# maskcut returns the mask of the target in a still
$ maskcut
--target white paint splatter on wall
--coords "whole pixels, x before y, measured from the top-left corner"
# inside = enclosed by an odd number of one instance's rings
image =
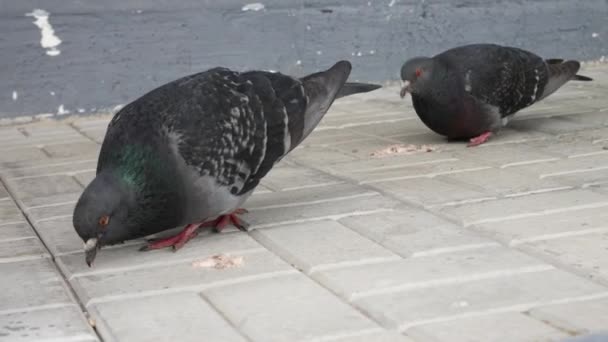
[[[56,36],[54,30],[49,21],[50,14],[46,11],[41,9],[36,9],[30,13],[27,13],[26,16],[35,18],[34,23],[41,31],[41,38],[40,43],[43,48],[47,50],[46,54],[50,56],[58,56],[61,52],[57,47],[63,42]]]
[[[13,101],[17,101],[18,97],[18,93],[17,91],[13,91],[12,93],[12,97]]]
[[[265,5],[261,3],[252,3],[245,5],[242,7],[242,11],[259,11],[265,9]]]
[[[61,104],[58,108],[57,115],[65,115],[70,113],[70,111],[65,109],[63,104]]]

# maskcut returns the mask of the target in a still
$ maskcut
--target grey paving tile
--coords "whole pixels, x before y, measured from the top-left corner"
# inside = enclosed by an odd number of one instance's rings
[[[340,301],[328,291],[302,275],[291,275],[214,288],[204,291],[205,297],[231,322],[236,325],[250,338],[254,341],[266,342],[279,341],[303,341],[325,336],[365,331],[379,327],[352,307]]]

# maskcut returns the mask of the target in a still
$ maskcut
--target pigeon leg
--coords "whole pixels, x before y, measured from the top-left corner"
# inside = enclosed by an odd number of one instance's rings
[[[144,246],[139,250],[143,251],[147,251],[156,249],[160,249],[168,247],[173,247],[174,251],[178,250],[186,244],[189,240],[198,235],[198,229],[203,225],[200,223],[196,223],[187,225],[181,232],[174,236],[168,238],[156,240],[148,243],[148,245]]]
[[[492,132],[485,132],[480,135],[476,137],[470,139],[470,143],[469,141],[468,147],[472,147],[480,145],[484,143],[492,136]]]
[[[222,215],[213,220],[205,222],[200,225],[203,227],[212,227],[217,232],[221,232],[227,225],[231,224],[238,228],[239,230],[246,231],[249,226],[247,222],[237,216],[240,214],[248,213],[247,209],[241,208],[234,210],[231,214]]]

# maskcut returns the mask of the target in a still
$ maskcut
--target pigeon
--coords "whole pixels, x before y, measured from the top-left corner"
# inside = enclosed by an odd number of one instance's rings
[[[401,77],[403,84],[400,94],[402,98],[410,92],[415,110],[424,124],[433,131],[450,139],[470,139],[469,146],[477,146],[487,141],[490,136],[499,131],[515,113],[547,97],[570,80],[591,81],[589,77],[577,75],[581,64],[575,60],[550,59],[544,60],[535,54],[518,48],[489,44],[472,44],[451,49],[432,57],[416,57],[405,62],[401,69]]]
[[[328,70],[297,78],[278,73],[263,71],[238,72],[219,67],[178,79],[149,92],[117,112],[110,122],[100,150],[95,178],[84,190],[74,209],[73,226],[85,245],[85,260],[90,268],[100,248],[181,226],[186,226],[178,235],[148,243],[144,250],[172,247],[177,250],[198,233],[200,227],[213,227],[217,232],[230,223],[245,231],[249,225],[237,216],[246,211],[240,208],[272,167],[297,146],[311,133],[337,98],[378,89],[380,85],[361,83],[346,83],[352,68],[348,61],[339,61]]]

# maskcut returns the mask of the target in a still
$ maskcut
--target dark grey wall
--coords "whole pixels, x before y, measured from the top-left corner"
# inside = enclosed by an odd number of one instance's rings
[[[220,65],[238,69],[264,68],[300,75],[326,67],[340,59],[348,59],[354,63],[353,79],[376,81],[395,79],[404,60],[415,55],[433,54],[457,45],[475,42],[493,42],[526,48],[548,57],[595,59],[608,54],[608,0],[453,0],[333,0],[256,0],[266,5],[262,11],[243,11],[241,7],[252,1],[218,0],[0,0],[0,118],[43,113],[56,113],[61,104],[66,111],[95,112],[129,102],[150,89],[181,76]],[[38,7],[50,12],[50,22],[61,41],[59,56],[49,57],[40,44],[41,32],[25,14]],[[19,95],[13,101],[13,91]]]

